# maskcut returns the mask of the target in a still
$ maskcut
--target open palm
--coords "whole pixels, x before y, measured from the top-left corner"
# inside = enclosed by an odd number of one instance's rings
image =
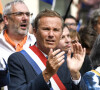
[[[68,51],[67,58],[67,65],[70,71],[72,72],[76,72],[80,70],[84,61],[86,50],[84,47],[83,49],[80,43],[77,43],[73,45],[73,57],[71,57],[71,51]]]

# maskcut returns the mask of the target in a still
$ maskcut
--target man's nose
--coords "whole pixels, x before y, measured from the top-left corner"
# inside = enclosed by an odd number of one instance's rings
[[[65,36],[65,41],[68,42],[69,41],[67,36],[66,38]]]
[[[70,43],[71,41],[72,40],[68,37],[65,37],[65,41]]]
[[[49,33],[50,36],[53,36],[54,34],[53,30],[50,30]]]
[[[55,33],[51,30],[52,31],[49,31],[48,37],[51,38],[53,38],[54,34]]]

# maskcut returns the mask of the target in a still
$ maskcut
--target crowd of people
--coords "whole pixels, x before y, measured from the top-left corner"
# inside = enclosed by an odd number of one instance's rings
[[[93,11],[89,20],[88,25],[82,25],[79,30],[78,32],[77,30],[77,19],[74,17],[70,15],[63,19],[61,15],[57,12],[52,10],[46,9],[38,13],[39,14],[35,17],[34,22],[30,23],[30,19],[31,13],[30,13],[28,8],[25,3],[21,0],[15,0],[6,4],[3,10],[3,15],[0,15],[0,55],[0,89],[3,90],[99,90],[100,88],[100,55],[100,34],[99,36],[100,30],[100,9],[93,10]]]

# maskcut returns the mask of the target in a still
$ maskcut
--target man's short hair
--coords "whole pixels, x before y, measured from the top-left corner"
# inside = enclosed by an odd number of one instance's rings
[[[65,19],[64,17],[64,21],[68,18],[70,18],[74,20],[75,20],[76,24],[77,23],[77,19],[73,16],[72,15],[68,15]]]
[[[4,8],[3,9],[3,18],[5,14],[6,15],[12,12],[12,5],[13,5],[17,3],[21,3],[26,4],[22,1],[24,0],[14,0],[6,4]]]
[[[57,17],[61,19],[62,23],[62,29],[63,27],[63,23],[64,23],[63,19],[60,15],[60,14],[55,11],[50,10],[46,9],[42,11],[36,16],[36,17],[34,21],[34,27],[37,31],[38,27],[40,18],[45,17]]]

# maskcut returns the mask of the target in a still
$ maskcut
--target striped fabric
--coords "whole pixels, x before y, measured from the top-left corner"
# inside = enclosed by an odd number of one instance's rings
[[[88,88],[88,90],[100,90],[100,76],[96,73],[95,73],[93,69],[92,71],[86,72],[83,77],[86,84]]]

